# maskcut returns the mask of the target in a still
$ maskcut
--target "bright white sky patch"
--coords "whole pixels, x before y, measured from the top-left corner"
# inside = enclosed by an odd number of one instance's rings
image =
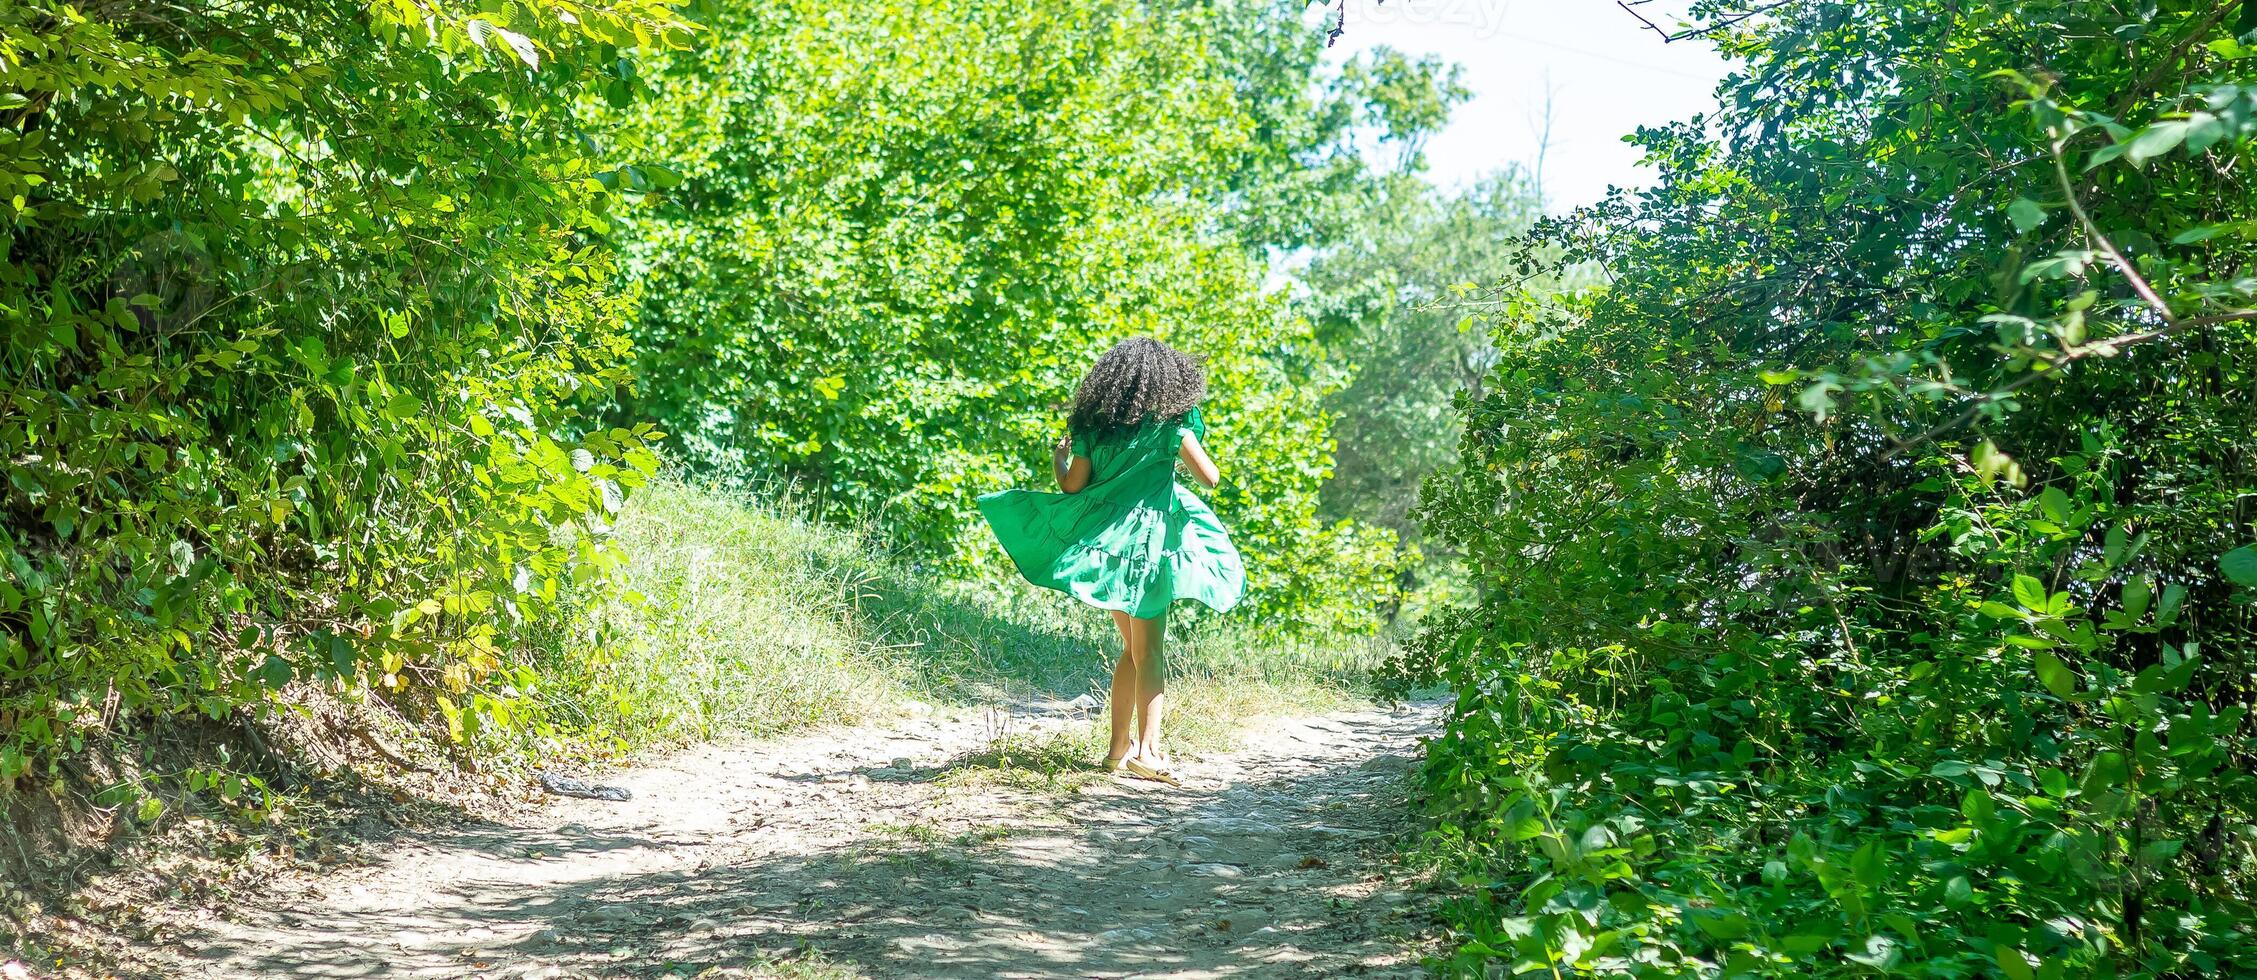
[[[1610,185],[1641,186],[1652,180],[1652,171],[1638,166],[1640,151],[1619,141],[1638,127],[1681,119],[1714,109],[1713,88],[1729,67],[1708,44],[1696,39],[1667,44],[1609,0],[1357,0],[1347,0],[1347,33],[1329,53],[1335,62],[1381,45],[1413,54],[1433,54],[1463,66],[1463,82],[1477,94],[1454,112],[1450,125],[1427,145],[1431,180],[1444,187],[1457,186],[1512,163],[1534,166],[1547,85],[1553,100],[1552,132],[1544,169],[1544,189],[1554,211],[1600,200]],[[1684,0],[1659,0],[1637,9],[1663,27],[1674,27]],[[1320,14],[1313,5],[1308,12],[1312,24]],[[1322,16],[1338,16],[1335,3]]]

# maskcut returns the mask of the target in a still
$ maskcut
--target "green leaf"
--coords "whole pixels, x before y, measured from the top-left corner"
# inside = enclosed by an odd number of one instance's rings
[[[2174,244],[2185,245],[2198,243],[2235,229],[2235,225],[2230,224],[2200,226],[2177,233],[2171,240]]]
[[[412,394],[402,391],[394,394],[387,402],[384,409],[385,414],[392,419],[402,421],[413,419],[419,416],[423,409],[423,402]]]
[[[2126,617],[2136,621],[2145,614],[2149,606],[2151,594],[2151,588],[2145,579],[2135,578],[2126,582],[2122,590],[2123,611]]]
[[[1799,926],[1785,937],[1782,943],[1783,948],[1793,955],[1806,956],[1827,948],[1838,938],[1837,927],[1830,923],[1820,922],[1810,922]]]
[[[1995,803],[1988,791],[1981,787],[1972,787],[1962,797],[1961,813],[1977,825],[1987,823],[1996,812]]]
[[[1834,405],[1834,394],[1841,391],[1842,387],[1839,383],[1828,380],[1808,385],[1797,397],[1797,406],[1822,421],[1833,412]]]
[[[2169,669],[2161,664],[2154,664],[2140,671],[2135,677],[2132,685],[2134,692],[2142,694],[2152,694],[2164,690],[2164,679]]]
[[[527,36],[494,26],[493,31],[528,68],[538,70],[540,66],[540,53],[533,41]]]
[[[2125,549],[2129,542],[2127,531],[2121,526],[2109,527],[2104,536],[2104,560],[2110,568],[2120,567],[2126,558]]]
[[[2112,750],[2099,753],[2088,767],[2081,789],[2087,794],[2096,793],[2121,787],[2130,773],[2124,755]]]
[[[1853,853],[1850,861],[1852,872],[1861,883],[1871,887],[1878,886],[1886,880],[1888,863],[1882,839],[1875,835]]]
[[[1973,890],[1971,881],[1966,875],[1959,875],[1952,878],[1947,882],[1945,890],[1945,900],[1952,905],[1965,905],[1973,900]]]
[[[1995,949],[1995,960],[2002,972],[2011,980],[2035,980],[2035,974],[2022,952],[2001,943]]]
[[[2028,616],[2023,610],[1995,601],[1984,601],[1978,608],[1983,615],[1998,619],[2023,619]]]
[[[1845,954],[1847,959],[1884,973],[1892,972],[1902,959],[1902,953],[1896,940],[1885,934],[1877,934],[1866,937],[1862,951]]]
[[[1746,915],[1735,912],[1727,913],[1701,912],[1690,916],[1694,924],[1711,937],[1719,940],[1730,941],[1743,938],[1751,931],[1752,923]]]
[[[293,678],[293,670],[289,662],[273,654],[269,654],[255,675],[269,690],[279,690],[288,684]]]
[[[2019,197],[2008,206],[2007,213],[2017,231],[2027,233],[2042,225],[2047,217],[2045,209],[2038,203],[2026,197]]]
[[[2028,283],[2043,279],[2059,279],[2081,276],[2095,255],[2090,250],[2065,250],[2052,256],[2029,263],[2021,270],[2019,282]]]
[[[2229,551],[2222,555],[2219,562],[2221,571],[2231,583],[2246,588],[2257,588],[2257,544],[2251,544]]]
[[[2175,692],[2186,690],[2192,682],[2194,676],[2201,662],[2199,657],[2188,656],[2178,664],[2170,668],[2161,681],[2160,691]]]
[[[2056,696],[2067,697],[2075,692],[2077,678],[2075,672],[2051,652],[2041,650],[2033,653],[2033,664],[2035,672],[2045,688]]]
[[[2191,156],[2201,155],[2229,133],[2225,124],[2216,114],[2204,111],[2196,111],[2188,118],[2184,141],[2186,152]]]
[[[356,653],[352,643],[343,635],[331,633],[326,646],[331,668],[338,676],[350,678],[356,674]]]
[[[2025,608],[2042,613],[2047,608],[2049,597],[2048,591],[2040,580],[2026,574],[2016,574],[2012,581],[2012,591],[2015,599]]]
[[[2188,134],[2189,124],[2183,120],[2164,120],[2152,124],[2139,131],[2128,144],[2126,156],[2136,166],[2142,166],[2146,161],[2169,152],[2178,147]]]
[[[2088,172],[2121,158],[2128,148],[2126,144],[2117,143],[2101,147],[2088,157],[2084,170]]]
[[[2155,610],[2155,626],[2166,627],[2175,623],[2186,594],[2186,587],[2177,583],[2167,583],[2164,588]]]

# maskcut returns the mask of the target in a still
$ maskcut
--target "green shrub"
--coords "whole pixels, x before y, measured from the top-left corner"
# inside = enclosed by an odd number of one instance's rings
[[[1426,519],[1474,568],[1479,602],[1431,630],[1418,651],[1460,695],[1426,772],[1438,843],[1467,887],[1450,914],[1461,941],[1452,968],[1541,974],[2006,976],[2235,975],[2257,970],[2255,741],[2247,718],[2256,635],[2250,434],[2257,431],[2257,312],[2251,311],[2257,90],[2245,84],[2257,14],[2244,4],[1918,3],[1789,5],[1723,30],[1723,47],[1746,58],[1713,118],[1640,135],[1664,181],[1545,227],[1537,244],[1605,268],[1609,285],[1563,301],[1524,296],[1493,319],[1499,360],[1466,410],[1460,465],[1430,483]]]
[[[651,465],[648,425],[585,429],[586,396],[623,382],[628,361],[610,263],[588,237],[603,226],[621,171],[586,145],[574,102],[599,88],[634,95],[621,48],[680,35],[664,2],[525,2],[483,6],[318,1],[301,4],[70,5],[37,1],[0,6],[0,303],[7,324],[0,375],[0,782],[149,712],[228,715],[297,679],[374,679],[385,691],[475,725],[477,691],[510,683],[501,647],[514,622],[603,565],[591,538],[557,531],[599,527]]]

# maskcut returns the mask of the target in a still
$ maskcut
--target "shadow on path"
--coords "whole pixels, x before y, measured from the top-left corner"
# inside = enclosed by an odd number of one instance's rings
[[[1171,790],[1115,779],[1066,799],[989,786],[953,790],[921,784],[867,784],[863,794],[930,794],[838,832],[827,844],[762,829],[795,821],[793,800],[739,820],[725,840],[687,841],[663,832],[597,832],[567,824],[553,832],[481,828],[435,842],[435,860],[474,853],[423,902],[321,913],[277,912],[285,918],[203,943],[188,954],[229,976],[362,977],[483,976],[1262,977],[1415,974],[1401,938],[1418,930],[1417,902],[1387,885],[1388,856],[1405,819],[1401,796],[1414,738],[1427,716],[1399,712],[1359,716],[1370,723],[1271,729],[1261,744],[1219,764],[1232,779],[1211,789]],[[515,862],[589,862],[612,850],[693,846],[694,853],[660,866],[528,886]]]

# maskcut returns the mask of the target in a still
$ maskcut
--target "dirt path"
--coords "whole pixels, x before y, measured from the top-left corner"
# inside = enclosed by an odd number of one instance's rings
[[[387,845],[383,864],[290,884],[197,924],[172,952],[167,974],[194,977],[1180,977],[1417,976],[1417,957],[1405,941],[1420,926],[1412,898],[1389,885],[1390,832],[1403,826],[1402,779],[1436,710],[1414,706],[1263,724],[1238,751],[1184,763],[1185,789],[1097,776],[1076,793],[963,766],[995,745],[998,732],[1036,733],[1074,722],[1068,711],[1033,708],[936,720],[910,728],[844,730],[760,745],[707,747],[609,779],[635,792],[626,803],[563,801],[514,826],[484,825],[418,835]]]

